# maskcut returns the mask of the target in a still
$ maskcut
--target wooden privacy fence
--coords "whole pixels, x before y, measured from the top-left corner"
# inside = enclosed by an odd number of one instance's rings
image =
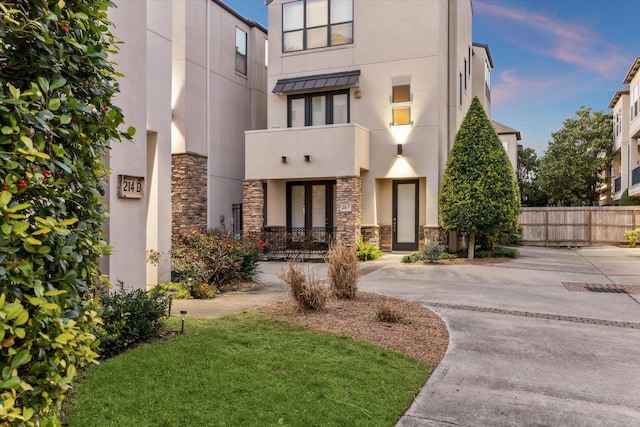
[[[522,245],[559,247],[566,246],[582,246],[615,245],[626,244],[623,233],[640,227],[640,207],[629,207],[558,207],[524,208],[520,216],[520,224],[522,228],[522,236],[520,241]]]

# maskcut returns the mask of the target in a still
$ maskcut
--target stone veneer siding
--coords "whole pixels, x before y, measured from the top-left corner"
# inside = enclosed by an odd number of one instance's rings
[[[180,235],[190,230],[207,231],[207,157],[192,153],[172,154],[171,196],[172,210],[172,242],[175,246],[178,241]]]
[[[392,229],[391,225],[381,225],[380,228],[380,249],[384,251],[392,251]]]
[[[443,246],[448,247],[449,239],[449,233],[441,227],[423,226],[422,239],[419,245],[421,249],[422,248],[426,239],[432,240]]]
[[[376,248],[380,249],[380,227],[376,225],[366,225],[361,227],[361,234],[363,242],[368,243],[375,243]]]
[[[356,247],[360,240],[360,233],[362,198],[362,182],[361,177],[338,177],[336,181],[336,215],[337,221],[336,225],[337,235],[336,237],[341,239],[344,245],[348,247]],[[343,209],[349,207],[351,209]]]
[[[244,185],[243,200],[243,234],[244,238],[258,241],[260,237],[264,222],[264,189],[262,180],[245,180],[243,184]]]

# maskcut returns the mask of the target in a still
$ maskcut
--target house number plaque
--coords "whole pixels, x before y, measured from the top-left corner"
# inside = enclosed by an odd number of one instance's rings
[[[140,199],[144,197],[144,177],[124,175],[118,175],[118,198],[127,198]]]

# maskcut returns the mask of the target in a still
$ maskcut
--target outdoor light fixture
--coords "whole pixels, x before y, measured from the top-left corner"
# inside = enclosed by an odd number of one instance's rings
[[[171,313],[172,301],[177,291],[177,289],[173,287],[172,287],[167,290],[167,293],[169,297],[168,312],[169,316],[171,316]]]
[[[282,156],[281,158],[281,162],[283,163],[287,163],[287,158],[286,156]]]
[[[304,158],[305,162],[310,162],[310,155],[304,155]]]
[[[403,144],[398,144],[397,147],[397,157],[402,157],[403,155]]]
[[[184,328],[185,316],[187,313],[187,311],[186,310],[182,310],[180,311],[181,319],[181,333],[184,333]]]

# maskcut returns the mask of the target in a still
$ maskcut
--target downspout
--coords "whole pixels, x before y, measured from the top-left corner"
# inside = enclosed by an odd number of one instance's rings
[[[211,178],[211,161],[210,157],[211,153],[211,75],[210,77],[211,69],[211,0],[207,0],[206,15],[206,90],[206,104],[205,108],[206,112],[205,129],[206,133],[205,141],[206,145],[206,157],[207,165],[206,169],[207,177],[206,190],[207,212],[207,230],[211,229],[211,202],[210,198]]]

